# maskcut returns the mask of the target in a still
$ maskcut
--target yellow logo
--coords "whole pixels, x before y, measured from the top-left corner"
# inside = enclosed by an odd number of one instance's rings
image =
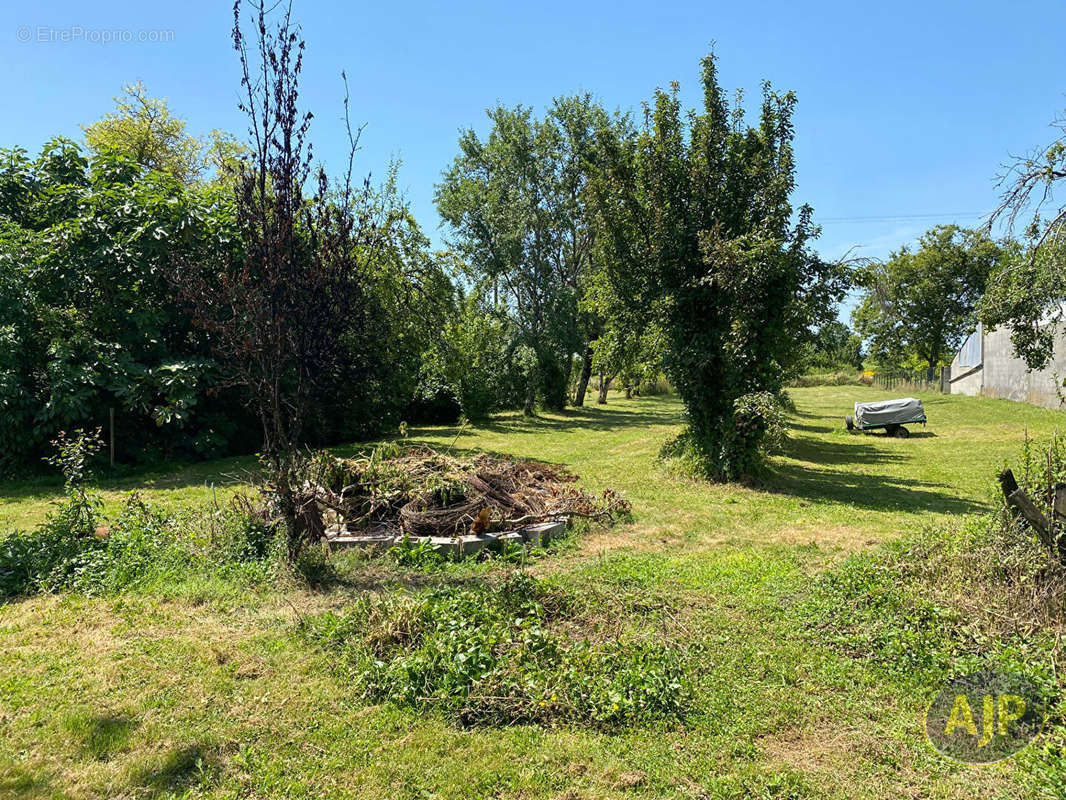
[[[1046,704],[1030,682],[1023,677],[1007,673],[984,672],[954,679],[934,700],[926,713],[926,730],[929,740],[938,751],[951,758],[968,763],[988,763],[1012,756],[1033,741],[1042,729]]]

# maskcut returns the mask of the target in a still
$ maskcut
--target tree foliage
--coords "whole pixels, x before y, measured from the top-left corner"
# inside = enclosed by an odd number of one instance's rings
[[[491,306],[506,311],[522,346],[531,349],[536,362],[527,382],[525,408],[530,414],[537,396],[548,408],[562,408],[566,403],[572,354],[585,350],[595,326],[577,308],[591,267],[592,232],[585,204],[585,186],[596,133],[606,123],[607,115],[587,95],[557,100],[546,120],[535,120],[531,109],[497,107],[487,112],[493,127],[484,141],[472,130],[464,131],[459,140],[460,153],[437,186],[437,204],[442,217],[450,224],[458,250],[468,260],[474,284],[503,301]]]
[[[837,320],[830,320],[818,328],[809,347],[809,356],[807,360],[807,369],[826,370],[861,370],[863,366],[863,340],[845,324]]]
[[[70,140],[55,139],[33,160],[22,149],[0,151],[0,400],[6,423],[0,431],[0,460],[9,466],[39,457],[58,431],[106,425],[110,408],[116,410],[118,453],[148,461],[163,456],[216,456],[239,444],[244,417],[230,393],[208,395],[217,373],[206,339],[189,324],[165,277],[173,252],[204,255],[223,248],[232,235],[231,216],[214,187],[187,187],[167,173],[148,171],[115,150],[87,156]]]
[[[1009,166],[1001,180],[1004,190],[1000,204],[989,220],[989,230],[999,221],[1004,221],[1011,232],[1018,235],[1018,241],[1013,243],[1009,258],[990,283],[978,311],[981,320],[989,330],[1002,326],[1010,327],[1015,352],[1032,370],[1046,367],[1053,353],[1056,335],[1066,323],[1066,203],[1054,200],[1054,191],[1066,182],[1066,117],[1053,123],[1059,134],[1050,145],[1017,160]]]
[[[188,133],[186,121],[172,113],[165,98],[152,97],[143,83],[139,81],[123,87],[123,94],[114,98],[116,108],[99,120],[83,127],[87,147],[92,154],[100,154],[110,151],[124,155],[146,170],[169,174],[181,183],[188,184],[213,171],[218,172],[233,164],[241,152],[241,147],[231,136],[217,129],[202,140]]]
[[[792,112],[796,101],[792,93],[778,94],[765,85],[759,124],[747,127],[741,107],[728,108],[717,81],[713,55],[702,61],[703,111],[683,113],[676,86],[657,93],[645,110],[643,124],[620,137],[603,136],[603,167],[593,187],[599,222],[597,241],[599,260],[618,296],[642,310],[661,328],[666,346],[664,361],[667,374],[686,405],[687,428],[675,450],[688,454],[703,473],[716,477],[736,477],[758,468],[760,443],[768,427],[737,419],[737,409],[758,407],[740,399],[757,392],[778,393],[783,381],[798,368],[804,331],[828,316],[830,303],[841,291],[838,269],[821,261],[807,246],[816,233],[807,205],[794,211],[790,201],[794,180]]]
[[[921,366],[930,370],[950,360],[973,325],[974,310],[984,291],[990,275],[998,268],[1003,257],[1003,250],[984,233],[948,225],[935,227],[922,236],[914,253],[905,247],[894,253],[887,262],[869,264],[857,272],[857,280],[864,293],[853,315],[857,330],[869,344],[871,358],[885,366]]]

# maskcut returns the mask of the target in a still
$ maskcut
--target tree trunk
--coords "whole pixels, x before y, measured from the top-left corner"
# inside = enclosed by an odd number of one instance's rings
[[[600,382],[599,395],[597,401],[598,404],[607,404],[607,394],[609,389],[610,383],[614,376],[605,376],[601,371],[600,376]]]
[[[579,407],[583,406],[588,385],[591,377],[592,369],[593,351],[590,343],[585,348],[582,367],[575,394],[574,405]]]
[[[530,379],[527,383],[527,388],[523,413],[527,416],[534,416],[534,408],[536,388],[536,384],[534,380]]]

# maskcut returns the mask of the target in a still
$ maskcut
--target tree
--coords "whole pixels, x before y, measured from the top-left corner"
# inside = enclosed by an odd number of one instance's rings
[[[592,367],[599,376],[598,404],[607,404],[609,387],[618,378],[626,384],[628,394],[632,387],[645,380],[651,380],[661,372],[663,348],[662,333],[654,321],[655,315],[634,306],[616,294],[615,287],[604,269],[593,272],[581,307],[589,317],[597,322],[597,335],[590,346],[593,352]]]
[[[921,237],[915,253],[905,247],[894,253],[887,262],[870,264],[858,271],[857,280],[864,292],[853,315],[857,330],[869,344],[871,356],[881,364],[897,366],[915,362],[928,369],[931,376],[938,365],[951,358],[970,329],[975,308],[985,289],[990,275],[999,267],[1003,250],[983,233],[948,225],[934,228]]]
[[[485,306],[485,297],[480,293],[472,293],[460,299],[453,313],[436,332],[435,341],[423,354],[422,371],[422,388],[428,398],[444,395],[453,397],[462,414],[471,420],[485,419],[490,413],[520,404],[525,396],[526,373],[516,354],[516,336],[509,318]]]
[[[185,120],[173,114],[165,98],[152,97],[143,83],[138,81],[123,87],[123,94],[114,98],[116,108],[99,120],[83,127],[87,148],[91,154],[117,153],[127,157],[147,171],[156,171],[171,175],[179,182],[186,185],[208,177],[224,181],[235,169],[240,158],[247,154],[247,149],[230,134],[217,128],[200,139],[188,133]]]
[[[472,129],[460,135],[460,152],[437,186],[437,205],[442,217],[451,225],[457,249],[468,260],[474,282],[503,297],[500,307],[509,314],[522,345],[532,349],[536,362],[526,389],[525,410],[531,414],[537,395],[548,408],[562,408],[566,403],[572,355],[579,350],[591,359],[588,347],[594,326],[579,316],[578,305],[592,257],[592,231],[584,203],[590,151],[606,115],[587,95],[557,100],[546,120],[535,120],[530,109],[498,107],[487,112],[493,128],[483,142]]]
[[[685,454],[704,475],[730,479],[758,469],[759,448],[768,427],[747,412],[763,405],[739,402],[745,395],[775,393],[800,362],[798,343],[815,320],[828,315],[829,300],[840,295],[839,270],[817,258],[807,247],[815,232],[809,206],[800,207],[794,218],[790,198],[794,183],[792,111],[796,100],[791,93],[778,95],[765,86],[759,126],[745,127],[742,108],[728,110],[716,78],[714,56],[702,59],[703,112],[682,113],[677,86],[656,93],[640,128],[620,137],[602,136],[602,169],[590,188],[597,204],[599,260],[618,297],[647,314],[663,331],[665,371],[685,404],[687,426],[670,451]]]
[[[817,328],[813,342],[810,346],[809,367],[820,369],[851,369],[862,370],[863,364],[862,339],[845,324],[837,320],[831,320]]]
[[[989,330],[1002,326],[1009,326],[1015,353],[1032,369],[1046,368],[1054,350],[1056,333],[1066,321],[1066,203],[1053,203],[1054,191],[1066,178],[1066,116],[1053,123],[1060,133],[1049,146],[1013,161],[999,181],[1005,189],[999,206],[991,216],[988,225],[989,232],[998,221],[1004,221],[1012,233],[1024,222],[1018,241],[1012,243],[1002,268],[991,282],[978,310],[978,316]]]
[[[578,301],[577,327],[579,336],[581,366],[574,392],[574,405],[582,407],[593,367],[594,344],[604,332],[604,320],[595,303],[583,302],[591,291],[599,268],[595,261],[594,222],[588,195],[589,181],[598,161],[598,138],[613,130],[612,121],[602,107],[588,94],[557,98],[549,112],[547,123],[555,127],[561,135],[562,148],[558,153],[558,171],[563,221],[569,230],[565,238],[569,252],[567,272],[574,284]]]
[[[91,152],[96,153],[112,150],[126,155],[145,169],[168,173],[183,183],[189,183],[199,176],[204,167],[202,155],[203,145],[200,140],[186,133],[186,122],[171,113],[165,99],[151,97],[143,83],[139,81],[123,87],[123,94],[114,98],[117,107],[95,123],[83,127],[86,143]]]
[[[216,369],[206,337],[192,327],[165,276],[174,253],[193,258],[223,248],[231,235],[232,209],[213,186],[185,186],[166,173],[144,170],[127,156],[112,150],[86,156],[75,142],[55,138],[32,160],[22,149],[0,151],[0,402],[6,423],[0,431],[0,464],[23,466],[39,459],[59,430],[105,426],[113,409],[118,423],[117,456],[123,460],[176,456],[218,457],[247,439],[248,423],[231,393],[214,392]]]
[[[262,449],[274,499],[286,529],[291,554],[295,554],[308,536],[315,535],[314,514],[306,514],[298,499],[299,452],[317,407],[344,391],[345,386],[374,378],[376,347],[368,347],[382,318],[371,287],[373,265],[388,243],[381,232],[389,228],[388,211],[375,202],[368,180],[354,187],[351,175],[357,143],[349,125],[349,158],[339,186],[333,186],[323,168],[312,170],[311,145],[307,139],[312,115],[299,109],[299,85],[304,45],[287,8],[272,24],[264,0],[249,1],[255,37],[249,41],[242,28],[240,0],[234,6],[233,42],[240,58],[244,96],[239,107],[249,118],[250,156],[241,162],[234,184],[237,232],[231,253],[224,259],[178,263],[176,284],[187,302],[194,322],[214,337],[214,351],[228,382],[242,388],[262,430]],[[364,352],[368,357],[353,364],[351,352]]]

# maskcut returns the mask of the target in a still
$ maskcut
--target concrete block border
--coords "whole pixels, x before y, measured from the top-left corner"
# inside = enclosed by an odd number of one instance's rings
[[[354,548],[367,549],[378,548],[385,549],[404,544],[411,548],[426,544],[437,552],[451,556],[466,557],[474,555],[486,548],[499,550],[508,544],[521,544],[527,547],[544,547],[553,540],[560,538],[565,534],[567,523],[565,519],[557,519],[530,525],[511,531],[490,532],[450,537],[401,537],[371,534],[363,535],[339,532],[335,535],[325,537],[324,541],[331,550],[342,550]]]

